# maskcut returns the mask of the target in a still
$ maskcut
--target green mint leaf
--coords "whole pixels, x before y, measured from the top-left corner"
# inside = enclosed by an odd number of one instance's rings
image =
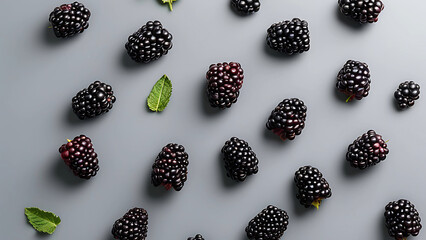
[[[40,232],[51,234],[55,231],[57,226],[60,224],[61,220],[59,217],[54,214],[50,212],[44,211],[38,208],[33,207],[31,208],[25,208],[25,214],[28,218],[29,222],[34,228],[35,229]]]
[[[165,3],[168,3],[171,11],[173,11],[172,3],[178,0],[162,0],[164,4]]]
[[[169,102],[171,96],[172,90],[172,84],[169,78],[165,75],[163,75],[156,83],[153,87],[147,99],[147,104],[149,108],[151,111],[160,112],[164,110]]]

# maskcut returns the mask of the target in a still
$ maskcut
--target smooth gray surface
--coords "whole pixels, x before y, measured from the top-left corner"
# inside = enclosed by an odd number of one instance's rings
[[[244,229],[249,220],[268,204],[273,204],[289,212],[290,223],[284,239],[325,239],[366,240],[388,239],[383,223],[383,208],[389,201],[407,197],[415,204],[421,215],[426,217],[425,170],[425,103],[423,95],[411,110],[402,112],[395,110],[393,92],[401,81],[412,79],[425,87],[426,33],[422,28],[426,3],[420,0],[400,1],[388,0],[378,23],[359,27],[337,12],[337,0],[310,0],[262,1],[261,11],[251,16],[241,18],[230,9],[228,0],[180,0],[174,4],[174,13],[154,0],[99,1],[89,0],[83,1],[92,13],[89,29],[79,36],[68,40],[56,40],[48,26],[48,14],[60,1],[29,1],[3,0],[0,12],[0,72],[2,108],[0,155],[1,159],[0,190],[0,234],[2,239],[48,239],[26,224],[23,208],[35,206],[54,212],[62,218],[62,223],[50,239],[71,240],[77,239],[112,240],[110,233],[113,222],[133,206],[144,207],[149,213],[149,239],[183,239],[201,232],[207,240],[222,239],[244,240]],[[246,77],[238,102],[229,109],[219,113],[208,106],[204,92],[205,74],[209,65],[220,61],[239,61],[244,68]],[[124,46],[128,36],[149,20],[159,19],[174,36],[174,46],[168,55],[149,65],[136,65],[125,55]],[[166,192],[150,185],[151,164],[161,148],[170,141],[185,145],[190,156],[189,178],[181,192]],[[308,21],[311,33],[311,50],[299,56],[282,57],[265,48],[265,31],[273,22],[299,17]],[[298,96],[308,107],[306,129],[292,142],[283,142],[265,130],[265,122],[271,111],[281,99]],[[233,135],[249,141],[260,161],[260,172],[242,184],[233,184],[226,178],[220,159],[220,148]],[[88,182],[75,178],[59,157],[58,147],[81,132],[91,137],[100,160],[100,173]],[[345,160],[346,147],[357,137],[369,129],[374,129],[389,140],[390,153],[386,161],[366,171],[361,172],[350,169]],[[96,80],[105,81],[113,86],[117,100],[111,112],[93,120],[79,121],[71,112],[70,102],[75,93]],[[319,211],[304,208],[297,203],[292,175],[300,166],[311,164],[320,169],[332,187],[333,196],[324,202]],[[371,95],[362,101],[346,104],[334,87],[337,73],[348,58],[369,63],[372,76]],[[158,114],[147,111],[145,101],[153,85],[165,73],[171,78],[174,88],[171,100],[165,111]]]

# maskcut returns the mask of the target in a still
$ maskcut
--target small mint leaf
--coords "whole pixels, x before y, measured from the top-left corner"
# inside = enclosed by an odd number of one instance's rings
[[[147,99],[147,104],[150,110],[156,112],[160,112],[164,110],[167,106],[170,100],[171,95],[172,91],[172,84],[169,78],[165,75],[163,75],[156,83],[153,87]]]
[[[44,211],[38,208],[33,207],[31,208],[25,208],[25,214],[28,218],[29,222],[34,228],[35,229],[40,232],[51,234],[55,231],[57,226],[60,224],[61,220],[59,217],[54,214],[50,212]]]
[[[172,6],[173,2],[178,1],[176,0],[162,0],[164,4],[165,3],[168,3],[169,5],[170,10],[173,11],[173,7]]]

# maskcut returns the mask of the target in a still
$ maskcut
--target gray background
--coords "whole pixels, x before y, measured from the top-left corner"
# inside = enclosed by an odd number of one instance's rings
[[[48,14],[63,1],[27,1],[3,0],[0,17],[0,77],[1,115],[0,234],[3,239],[47,239],[26,223],[24,208],[34,206],[54,212],[62,218],[62,223],[50,239],[111,239],[110,230],[114,221],[132,207],[144,207],[149,213],[149,239],[183,239],[200,232],[208,239],[244,239],[244,229],[249,220],[270,203],[288,211],[290,223],[283,239],[388,239],[383,223],[383,208],[389,201],[407,197],[415,204],[422,217],[426,213],[424,135],[425,102],[422,97],[411,110],[400,112],[394,106],[393,92],[401,81],[412,79],[425,87],[426,33],[422,28],[426,3],[420,0],[388,1],[378,23],[360,26],[341,16],[337,10],[337,0],[276,0],[262,1],[261,11],[251,16],[241,18],[230,9],[228,0],[178,0],[173,13],[154,0],[101,1],[85,0],[85,4],[92,12],[89,29],[79,36],[66,40],[56,39],[48,26]],[[220,61],[239,61],[244,68],[246,77],[237,103],[225,111],[215,111],[208,106],[204,92],[205,74],[209,65]],[[173,35],[174,46],[168,55],[148,65],[139,65],[132,62],[125,53],[124,46],[128,36],[149,20],[158,19]],[[151,164],[161,148],[170,141],[185,145],[190,156],[189,178],[181,192],[168,192],[150,185]],[[283,57],[265,47],[265,31],[273,22],[299,17],[308,21],[311,33],[311,50],[299,56]],[[226,178],[220,159],[220,150],[226,140],[234,135],[249,141],[260,161],[260,172],[242,184],[234,184]],[[265,122],[271,111],[281,100],[289,97],[299,97],[308,107],[306,129],[293,141],[283,142],[265,130]],[[82,133],[91,137],[100,160],[100,173],[89,181],[79,180],[61,161],[58,149],[66,140]],[[372,128],[389,140],[390,153],[385,162],[364,172],[351,170],[345,160],[346,147],[358,136]],[[111,112],[93,120],[79,121],[71,111],[70,101],[75,94],[95,80],[101,80],[112,85],[118,99]],[[333,196],[324,202],[319,211],[304,208],[297,203],[292,177],[298,168],[311,163],[320,169],[332,187]],[[347,59],[361,60],[369,64],[372,76],[371,95],[363,100],[347,104],[334,87],[337,73]],[[165,73],[171,78],[174,88],[170,103],[163,113],[147,112],[145,101],[153,85]]]

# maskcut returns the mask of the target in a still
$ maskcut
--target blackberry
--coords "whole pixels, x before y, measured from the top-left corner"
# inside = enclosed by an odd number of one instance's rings
[[[124,240],[143,240],[147,237],[148,227],[148,214],[146,210],[142,208],[133,208],[128,211],[123,217],[115,221],[111,232],[115,239]]]
[[[295,135],[300,135],[305,125],[306,116],[307,108],[302,101],[297,98],[291,98],[289,99],[285,99],[281,102],[278,105],[272,112],[266,124],[267,129],[271,130],[283,140],[287,139],[292,140],[297,136]]]
[[[161,56],[166,55],[173,45],[172,42],[173,37],[171,33],[162,26],[161,22],[156,20],[157,21],[149,21],[137,31],[128,37],[128,41],[125,45],[128,54],[134,61],[139,62],[148,63],[155,60],[159,59]]]
[[[204,239],[201,234],[197,234],[195,237],[191,237],[186,240],[204,240]]]
[[[72,107],[75,114],[81,119],[85,119],[92,118],[105,113],[112,109],[113,105],[117,98],[112,94],[114,93],[111,86],[105,83],[99,81],[95,81],[95,82],[89,85],[89,87],[79,91],[76,95],[72,100]]]
[[[367,97],[369,93],[371,80],[370,79],[370,71],[367,64],[357,61],[352,60],[348,60],[341,70],[338,72],[336,87],[339,91],[344,93],[350,97],[346,100],[348,102],[354,99],[360,100],[365,97]]]
[[[90,138],[84,135],[76,136],[73,140],[68,140],[68,143],[62,145],[59,150],[61,157],[67,166],[73,171],[74,175],[84,179],[89,179],[95,176],[99,170],[97,154],[94,150],[92,143]]]
[[[229,62],[231,63],[224,62],[210,65],[208,72],[206,73],[207,83],[207,91],[209,102],[212,107],[216,107],[222,109],[231,107],[232,104],[236,102],[240,92],[239,91],[242,86],[244,78],[244,72],[240,64],[236,62]]]
[[[269,205],[253,218],[248,224],[245,230],[247,234],[247,237],[251,240],[278,240],[283,236],[284,232],[287,228],[289,221],[289,217],[286,211],[280,209],[272,205]]]
[[[260,11],[259,10],[261,5],[259,0],[231,0],[231,4],[234,9],[243,14],[249,14]]]
[[[353,143],[349,145],[346,157],[352,167],[357,168],[362,170],[377,164],[381,161],[385,160],[386,156],[389,152],[386,142],[382,138],[382,136],[378,134],[373,130],[369,130],[369,131],[356,139]]]
[[[339,0],[338,3],[341,12],[346,16],[348,16],[360,23],[373,23],[378,21],[379,15],[384,8],[384,5],[381,0]]]
[[[300,203],[307,208],[313,205],[318,209],[322,201],[323,200],[331,197],[332,193],[329,185],[327,181],[323,176],[321,172],[317,168],[310,166],[305,166],[298,169],[295,173],[294,181],[298,190],[296,197],[299,199]]]
[[[418,212],[413,204],[409,201],[404,199],[397,200],[399,201],[390,202],[386,205],[384,214],[385,218],[385,224],[388,229],[389,235],[397,240],[407,239],[410,235],[413,236],[417,236],[422,228],[421,219]]]
[[[233,137],[225,143],[221,151],[223,155],[223,159],[225,164],[225,168],[227,172],[227,176],[234,180],[241,182],[245,180],[247,176],[255,174],[258,172],[258,160],[256,155],[246,141],[235,137]]]
[[[298,53],[302,53],[310,49],[310,41],[308,25],[307,21],[298,18],[294,18],[290,21],[288,20],[272,24],[267,31],[267,38],[266,38],[268,46],[274,50],[284,53],[288,55],[292,55]]]
[[[406,81],[402,83],[401,83],[396,91],[395,90],[394,96],[397,102],[399,107],[402,109],[408,108],[414,105],[415,101],[415,100],[419,99],[420,90],[420,86],[413,81]]]
[[[50,13],[49,20],[55,35],[59,38],[64,38],[71,37],[79,33],[81,33],[88,28],[89,24],[88,22],[91,15],[91,13],[83,4],[78,2],[75,2],[71,4],[62,4],[61,6],[57,7]]]
[[[187,178],[188,155],[185,151],[185,148],[181,145],[170,143],[169,142],[162,150],[158,155],[152,167],[152,172],[151,176],[152,184],[155,186],[163,185],[167,190],[171,189],[173,187],[176,191],[180,191],[182,189]]]

